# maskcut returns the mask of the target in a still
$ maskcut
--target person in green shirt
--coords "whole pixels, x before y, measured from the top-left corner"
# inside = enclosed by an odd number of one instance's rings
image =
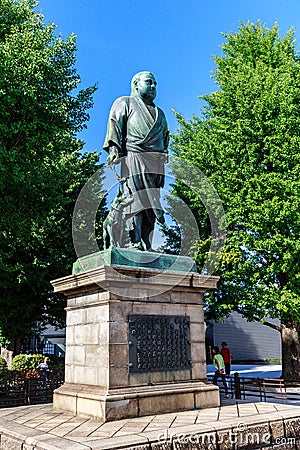
[[[225,373],[225,365],[224,360],[222,356],[219,351],[219,347],[215,345],[212,349],[213,360],[213,364],[216,370],[215,369],[215,374],[213,380],[213,384],[217,385],[217,381],[219,377],[222,379],[223,384],[225,391],[225,398],[229,398],[228,391],[228,387],[226,378]]]

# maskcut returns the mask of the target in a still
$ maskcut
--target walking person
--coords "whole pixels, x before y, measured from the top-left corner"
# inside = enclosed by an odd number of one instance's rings
[[[46,385],[48,381],[49,364],[50,360],[49,357],[45,357],[44,360],[44,362],[39,364],[38,367],[39,371],[40,369],[40,373],[42,380],[42,386],[46,386]]]
[[[227,343],[223,341],[221,344],[222,347],[220,352],[223,358],[225,366],[225,373],[227,377],[230,377],[231,367],[232,352],[231,352],[230,348],[227,347]]]
[[[227,380],[226,381],[225,370],[225,366],[223,358],[219,351],[219,347],[215,345],[212,349],[213,360],[213,364],[216,370],[215,369],[215,374],[213,378],[213,384],[217,385],[217,382],[218,378],[221,378],[225,391],[225,398],[229,398]]]

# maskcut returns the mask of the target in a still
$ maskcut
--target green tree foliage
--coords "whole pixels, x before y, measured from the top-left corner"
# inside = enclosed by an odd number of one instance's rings
[[[227,239],[222,264],[217,271],[221,278],[218,288],[207,300],[207,316],[213,318],[223,316],[233,310],[240,312],[250,320],[265,321],[267,316],[280,319],[283,348],[283,370],[286,378],[300,378],[300,332],[300,263],[299,259],[300,241],[300,151],[300,61],[295,46],[294,31],[290,30],[281,39],[277,23],[270,29],[259,23],[248,23],[240,25],[238,32],[225,34],[220,56],[214,57],[216,68],[214,76],[219,88],[216,92],[201,96],[205,103],[200,117],[195,117],[190,121],[186,121],[178,114],[179,131],[174,140],[174,151],[180,156],[188,159],[198,166],[210,179],[219,193],[226,212]],[[198,209],[198,218],[204,228],[203,232],[209,238],[210,228],[206,225],[204,209],[195,198],[190,198],[188,190],[183,190],[182,196]],[[201,264],[203,254],[198,257]]]
[[[25,354],[21,354],[14,356],[14,357],[12,361],[12,370],[25,370],[36,369],[40,363],[44,362],[44,355],[40,354],[27,355]]]
[[[2,0],[0,4],[0,186],[2,205],[0,219],[0,322],[3,336],[16,345],[30,332],[35,324],[46,319],[54,325],[62,323],[63,317],[64,300],[51,293],[50,280],[70,273],[72,263],[76,258],[73,248],[71,231],[72,213],[77,196],[83,184],[97,169],[98,157],[96,153],[82,153],[83,142],[75,136],[84,128],[89,117],[87,110],[92,107],[96,86],[79,90],[80,78],[76,70],[76,36],[70,35],[65,39],[55,35],[55,25],[44,24],[44,17],[37,12],[38,3],[33,0]],[[100,169],[99,188],[102,182]]]

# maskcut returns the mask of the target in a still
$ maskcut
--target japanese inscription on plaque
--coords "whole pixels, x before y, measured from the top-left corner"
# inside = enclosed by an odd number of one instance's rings
[[[171,316],[149,315],[129,315],[128,320],[129,326],[128,330],[129,356],[129,373],[140,372],[171,370],[182,370],[191,368],[190,333],[190,318],[187,316]]]

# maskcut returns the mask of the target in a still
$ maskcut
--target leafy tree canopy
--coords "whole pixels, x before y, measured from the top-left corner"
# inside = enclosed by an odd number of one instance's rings
[[[94,153],[82,153],[83,142],[75,136],[85,127],[89,116],[87,110],[93,106],[92,96],[97,86],[79,89],[80,78],[76,70],[76,36],[70,35],[65,39],[55,34],[55,24],[45,24],[43,16],[36,12],[37,2],[33,0],[2,0],[0,4],[0,187],[2,202],[2,213],[0,217],[0,322],[3,335],[13,341],[24,337],[36,322],[46,318],[51,322],[61,324],[64,302],[51,293],[50,280],[69,273],[75,257],[71,235],[71,224],[73,207],[81,186],[97,169],[98,155]],[[101,170],[98,184],[101,185]]]
[[[299,150],[300,136],[300,61],[295,46],[294,31],[290,30],[281,39],[277,23],[270,30],[259,22],[255,24],[248,22],[239,27],[238,31],[225,34],[220,56],[215,56],[216,69],[214,74],[219,90],[200,97],[205,102],[200,116],[187,121],[178,113],[179,129],[174,139],[173,150],[178,155],[188,159],[198,166],[210,179],[221,197],[226,213],[227,236],[222,263],[217,272],[221,277],[218,290],[210,295],[207,301],[207,317],[217,318],[235,309],[250,319],[280,318],[282,325],[296,329],[300,321],[300,264],[299,260],[300,240],[300,154]],[[194,208],[197,204],[199,222],[209,236],[209,225],[205,225],[205,209],[189,193],[178,185],[176,189]],[[295,358],[299,372],[299,335],[296,344],[298,354]],[[204,254],[198,256],[200,268]]]

